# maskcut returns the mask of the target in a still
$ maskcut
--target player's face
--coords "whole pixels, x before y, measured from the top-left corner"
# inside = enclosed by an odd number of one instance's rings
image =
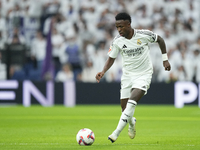
[[[117,20],[115,24],[118,31],[120,35],[126,38],[128,38],[130,31],[130,22],[127,20]]]

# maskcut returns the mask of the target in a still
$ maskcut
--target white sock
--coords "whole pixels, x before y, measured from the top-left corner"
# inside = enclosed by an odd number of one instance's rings
[[[135,123],[135,118],[133,117],[132,116],[129,123],[129,127],[133,127],[134,124],[132,123]]]
[[[137,102],[133,100],[128,100],[126,107],[120,118],[118,125],[115,131],[114,132],[118,137],[120,133],[127,124],[128,123],[130,122],[133,117],[133,116],[135,109],[135,108],[137,104]]]

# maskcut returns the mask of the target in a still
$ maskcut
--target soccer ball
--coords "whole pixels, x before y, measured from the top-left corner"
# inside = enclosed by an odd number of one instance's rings
[[[92,145],[93,144],[95,139],[95,135],[94,135],[93,131],[87,128],[82,128],[84,129],[79,130],[76,136],[77,143],[82,146],[83,146],[86,145],[84,146]]]

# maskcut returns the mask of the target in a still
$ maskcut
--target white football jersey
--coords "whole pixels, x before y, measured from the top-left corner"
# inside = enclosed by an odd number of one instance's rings
[[[126,38],[119,35],[114,38],[109,50],[108,55],[108,56],[112,58],[117,58],[119,51],[122,57],[122,67],[123,73],[129,74],[132,75],[138,75],[146,73],[153,73],[153,68],[151,60],[149,53],[149,48],[148,44],[151,43],[153,43],[157,41],[157,34],[156,34],[151,31],[147,30],[138,30],[134,29],[134,34],[132,38],[130,39],[126,39]]]

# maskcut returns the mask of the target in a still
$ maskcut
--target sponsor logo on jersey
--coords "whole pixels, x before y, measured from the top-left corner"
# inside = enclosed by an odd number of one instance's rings
[[[138,48],[126,50],[123,50],[124,53],[130,57],[133,56],[137,56],[141,55],[144,49],[144,47],[140,47]]]
[[[137,45],[141,45],[142,43],[139,38],[137,41]]]

